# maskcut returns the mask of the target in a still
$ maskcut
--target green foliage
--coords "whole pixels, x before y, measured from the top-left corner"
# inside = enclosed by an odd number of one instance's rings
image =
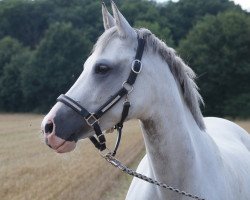
[[[24,101],[23,93],[21,85],[21,74],[23,70],[28,63],[30,59],[30,53],[27,49],[23,48],[22,50],[23,51],[18,54],[14,56],[12,56],[11,62],[5,65],[3,73],[0,79],[0,89],[1,87],[0,93],[1,105],[0,105],[2,110],[10,112],[14,112],[23,111],[25,110],[25,106],[27,106]]]
[[[160,23],[154,22],[150,23],[152,22],[142,21],[136,21],[135,23],[135,27],[141,28],[142,27],[149,29],[150,31],[162,40],[169,46],[173,46],[174,44],[171,33],[170,29],[166,27],[162,29],[159,24]]]
[[[176,3],[170,1],[166,6],[162,7],[161,12],[161,16],[165,16],[168,19],[169,23],[169,27],[172,31],[174,40],[175,41],[177,45],[180,39],[185,37],[186,35],[199,20],[207,14],[215,15],[221,12],[231,9],[239,9],[240,11],[240,8],[234,5],[234,3],[227,0],[180,0]]]
[[[0,111],[22,112],[27,111],[47,111],[48,107],[52,105],[59,94],[65,92],[74,82],[82,70],[82,64],[89,54],[94,43],[103,30],[100,1],[85,0],[0,0]],[[166,3],[159,4],[152,0],[116,0],[116,2],[130,23],[136,27],[146,27],[170,46],[178,47],[182,55],[187,58],[191,66],[199,74],[204,75],[198,79],[201,90],[206,102],[205,113],[210,115],[239,117],[250,117],[249,94],[250,49],[249,15],[236,6],[230,0],[180,0],[175,3],[170,1]]]
[[[174,44],[171,31],[169,28],[168,19],[162,17],[160,14],[161,7],[157,6],[157,4],[153,1],[149,1],[141,0],[137,1],[131,0],[127,0],[129,1],[120,2],[121,6],[121,10],[124,14],[129,22],[130,22],[132,26],[139,28],[143,27],[147,28],[170,46],[174,46]]]
[[[12,56],[18,54],[22,49],[22,48],[21,44],[17,41],[13,39],[10,37],[6,37],[1,40],[0,41],[0,76],[2,76],[3,71],[6,64],[10,63],[11,61]]]
[[[189,60],[189,64],[193,67],[198,74],[203,74],[204,76],[200,77],[198,81],[201,89],[201,91],[206,103],[205,111],[207,114],[223,116],[231,115],[232,116],[246,116],[246,111],[250,109],[249,104],[247,101],[250,97],[250,92],[249,88],[250,84],[250,55],[250,16],[241,12],[230,11],[230,12],[221,13],[217,16],[207,16],[192,29],[186,39],[182,40],[179,48],[182,55]],[[237,106],[234,105],[238,102]]]
[[[49,14],[52,12],[53,8],[51,5],[50,1],[44,2],[46,1],[15,0],[2,0],[0,3],[0,38],[6,36],[10,36],[17,39],[25,45],[33,47],[39,42],[44,32],[48,27]]]
[[[133,25],[136,20],[140,21],[144,21],[151,22],[151,23],[156,21],[156,19],[160,18],[160,16],[157,8],[155,2],[149,1],[145,1],[141,0],[137,1],[129,0],[123,2],[120,7],[122,12],[123,12],[126,17],[127,20]]]
[[[243,94],[238,94],[238,95],[232,98],[227,99],[225,102],[225,111],[226,115],[235,118],[240,117],[245,119],[249,118],[250,108],[250,94],[248,93],[241,93]]]
[[[61,93],[69,89],[80,73],[82,69],[82,64],[90,47],[90,43],[88,39],[84,37],[84,35],[81,31],[74,29],[70,23],[57,23],[51,25],[39,45],[31,60],[31,64],[27,67],[23,73],[23,88],[25,99],[31,110],[37,109],[39,111],[44,111],[55,102],[56,97]]]
[[[30,54],[26,51],[29,51],[23,47],[19,42],[9,37],[4,37],[0,42],[0,100],[1,98],[0,105],[0,110],[11,111],[19,111],[22,107],[22,100],[23,102],[22,94],[22,90],[20,82],[20,75],[22,71],[23,66],[27,65],[28,58]]]

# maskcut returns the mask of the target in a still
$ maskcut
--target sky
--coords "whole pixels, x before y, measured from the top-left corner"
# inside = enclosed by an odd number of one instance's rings
[[[235,2],[235,4],[237,4],[241,5],[242,9],[250,11],[250,0],[231,0]],[[155,0],[158,2],[165,2],[168,0]],[[179,0],[171,0],[175,2]]]

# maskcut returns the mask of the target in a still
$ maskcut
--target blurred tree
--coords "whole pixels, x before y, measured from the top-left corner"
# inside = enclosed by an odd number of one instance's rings
[[[238,117],[242,118],[249,119],[250,113],[250,97],[249,92],[247,93],[243,93],[238,95],[233,98],[227,99],[225,102],[225,113],[228,114],[226,115],[234,118]]]
[[[8,35],[18,40],[26,46],[30,46],[34,48],[36,44],[38,44],[49,24],[49,16],[53,11],[53,7],[50,1],[42,1],[20,0],[2,0],[0,3],[0,38]]]
[[[0,0],[0,110],[11,111],[22,111],[47,110],[48,106],[52,104],[58,94],[67,90],[81,71],[81,66],[97,37],[103,32],[101,12],[101,5],[99,1],[85,0]],[[249,80],[245,78],[249,71],[249,57],[249,49],[248,14],[244,14],[240,7],[228,0],[180,0],[176,3],[170,2],[159,4],[154,1],[146,0],[116,0],[117,4],[132,26],[148,28],[170,46],[177,46],[182,38],[180,49],[184,56],[191,56],[190,63],[197,68],[199,75],[208,70],[210,74],[200,78],[201,85],[207,104],[206,113],[224,115],[245,116],[250,114],[246,106],[243,113],[237,112],[240,105],[248,105],[249,93],[245,86]],[[203,19],[206,14],[215,15],[229,10],[240,11],[236,14],[221,14],[216,17],[207,17]],[[220,104],[214,105],[213,103],[220,100],[217,95],[222,95],[224,105]],[[23,102],[22,108],[17,107],[17,103]],[[106,0],[107,4],[110,10],[110,2]],[[233,110],[230,106],[237,108]],[[216,84],[218,88],[214,89]]]
[[[160,19],[160,16],[158,10],[156,6],[157,5],[155,2],[151,1],[140,0],[136,1],[132,0],[126,0],[128,1],[121,2],[121,6],[120,7],[122,12],[126,17],[126,18],[131,24],[133,26],[135,21],[141,21],[154,22]]]
[[[6,37],[0,40],[0,77],[2,76],[3,70],[6,64],[10,63],[11,61],[12,56],[18,54],[22,49],[22,45],[16,40],[10,37]]]
[[[198,21],[199,20],[207,14],[215,15],[221,12],[231,9],[236,9],[241,10],[240,6],[235,6],[233,2],[228,0],[179,0],[178,2],[174,2],[170,1],[162,7],[161,8],[160,12],[160,16],[163,17],[167,18],[168,20],[169,27],[172,32],[175,43],[178,44],[178,43],[180,39],[185,37],[186,35]]]
[[[148,29],[159,38],[165,42],[169,46],[173,46],[174,44],[170,30],[166,26],[165,28],[161,28],[160,25],[156,22],[153,23],[145,21],[136,21],[134,26],[139,28],[143,27]]]
[[[24,101],[22,88],[21,85],[21,74],[23,70],[29,63],[30,57],[31,55],[28,49],[22,48],[22,51],[18,53],[20,54],[14,55],[12,57],[11,62],[5,65],[2,76],[0,78],[0,97],[1,101],[0,108],[3,111],[11,112],[15,112],[26,111],[27,107],[27,106]]]
[[[53,13],[51,13],[50,18],[50,23],[63,22],[70,22],[73,26],[74,27],[78,29],[83,30],[86,36],[91,42],[95,42],[97,37],[101,34],[101,31],[103,31],[101,12],[101,6],[100,1],[84,0],[70,0],[72,1],[64,0],[54,0],[53,3],[53,7],[55,7],[55,9]]]
[[[121,6],[122,14],[123,12],[127,19],[131,24],[132,26],[139,27],[144,27],[149,29],[150,30],[157,36],[164,41],[170,46],[174,46],[173,38],[171,30],[169,28],[169,23],[167,18],[160,15],[160,13],[162,5],[158,5],[155,1],[137,0],[139,1],[130,0],[126,0],[128,1],[120,2]]]
[[[27,50],[16,40],[10,37],[4,37],[0,42],[0,101],[0,111],[17,111],[18,107],[17,104],[20,103],[19,106],[23,105],[22,104],[22,100],[20,80],[20,75],[22,67],[26,64],[28,60],[26,52]],[[24,54],[26,55],[24,59]]]
[[[234,117],[239,116],[246,116],[246,110],[248,110],[248,118],[250,115],[250,111],[249,102],[250,92],[249,88],[250,84],[250,25],[250,16],[241,12],[231,11],[229,12],[222,13],[217,16],[207,16],[192,29],[185,40],[181,40],[179,49],[182,56],[188,60],[190,65],[194,68],[198,75],[204,75],[198,79],[201,90],[201,92],[206,101],[205,113],[210,115],[225,116],[229,115]]]
[[[81,31],[74,29],[70,23],[56,23],[51,25],[37,49],[31,61],[31,64],[23,72],[23,88],[25,99],[31,110],[44,111],[55,102],[55,100],[60,93],[66,92],[76,79],[82,70],[83,60],[87,57],[90,46],[90,42]]]

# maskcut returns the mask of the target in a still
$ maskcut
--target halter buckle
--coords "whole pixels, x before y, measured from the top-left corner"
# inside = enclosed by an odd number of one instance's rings
[[[94,113],[90,113],[92,114],[90,116],[85,118],[86,121],[89,126],[93,126],[97,121],[98,124],[99,120],[100,119],[97,119],[94,115]]]
[[[134,87],[125,81],[124,83],[123,81],[122,87],[128,91],[128,95],[129,94],[133,91]]]
[[[132,67],[131,68],[134,73],[139,74],[141,72],[142,68],[142,62],[140,60],[136,59],[132,62]],[[139,66],[139,70],[135,69],[136,63],[140,64],[139,65],[138,68]]]

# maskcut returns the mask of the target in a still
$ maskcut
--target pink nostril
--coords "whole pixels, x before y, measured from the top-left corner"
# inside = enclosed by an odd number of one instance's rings
[[[53,131],[53,126],[54,128],[53,122],[49,121],[51,122],[48,122],[45,126],[45,133],[48,134],[52,133]]]

